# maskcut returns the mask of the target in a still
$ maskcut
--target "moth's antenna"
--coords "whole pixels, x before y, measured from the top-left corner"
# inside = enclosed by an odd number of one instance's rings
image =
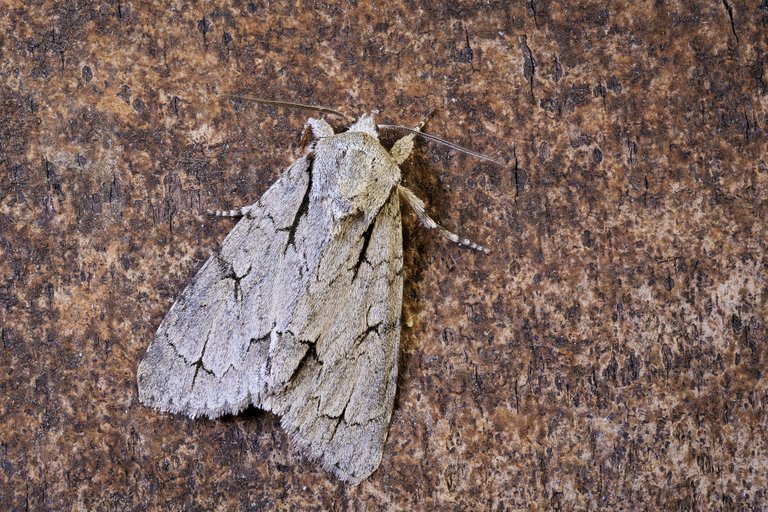
[[[506,167],[506,163],[502,161],[474,151],[465,148],[436,136],[422,132],[418,129],[408,127],[399,125],[391,125],[383,124],[377,126],[381,129],[391,129],[404,130],[425,138],[432,141],[443,144],[457,151],[474,157],[483,160],[491,162],[502,167]]]
[[[293,102],[265,99],[248,96],[238,95],[227,95],[228,97],[245,100],[256,102],[258,103],[286,107],[290,107],[308,110],[312,110],[339,116],[350,122],[354,122],[355,119],[344,113],[327,107],[303,104]]]

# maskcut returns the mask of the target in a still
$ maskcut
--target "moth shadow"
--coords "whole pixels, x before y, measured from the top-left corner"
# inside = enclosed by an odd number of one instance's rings
[[[249,438],[256,439],[264,433],[268,433],[272,440],[279,445],[287,441],[287,437],[281,435],[285,433],[281,428],[280,417],[270,411],[261,409],[253,405],[250,405],[238,413],[222,415],[215,420],[226,427],[240,427],[234,429],[228,428],[227,432],[233,432],[240,431],[248,433]]]
[[[252,422],[256,421],[261,422],[270,422],[270,416],[272,421],[278,421],[278,417],[271,412],[266,410],[260,409],[253,405],[250,405],[238,413],[234,414],[227,414],[220,417],[217,421],[221,421],[225,423],[238,423],[242,421],[247,422]]]
[[[437,231],[424,228],[412,210],[406,204],[401,203],[403,242],[403,297],[398,379],[395,400],[399,401],[400,390],[404,388],[400,380],[409,368],[419,334],[424,332],[426,326],[414,325],[416,318],[420,318],[426,306],[424,278],[426,273],[445,248],[444,239]],[[439,224],[449,209],[437,206],[446,204],[448,196],[440,183],[439,175],[442,166],[450,165],[450,158],[435,152],[425,144],[417,144],[411,156],[401,168],[404,184],[426,203],[427,211]],[[390,141],[385,142],[388,146]]]

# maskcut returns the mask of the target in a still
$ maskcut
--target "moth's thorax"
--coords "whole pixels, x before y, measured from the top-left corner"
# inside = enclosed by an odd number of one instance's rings
[[[335,221],[351,215],[378,211],[389,196],[392,189],[400,180],[400,169],[389,153],[381,144],[376,136],[367,132],[350,131],[318,140],[315,146],[312,167],[312,199],[331,206],[331,212]]]

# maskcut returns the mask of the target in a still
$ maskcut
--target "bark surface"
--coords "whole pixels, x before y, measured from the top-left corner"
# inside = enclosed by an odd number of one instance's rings
[[[768,508],[766,241],[768,212],[767,63],[768,2],[731,0],[633,2],[430,2],[196,2],[6,2],[0,27],[0,510],[286,509],[361,510],[567,509],[756,510]],[[434,107],[437,111],[424,130],[508,162],[505,169],[417,138],[416,156],[403,165],[404,182],[428,203],[428,212],[446,227],[491,249],[490,256],[462,248],[419,226],[413,214],[404,210],[404,302],[398,393],[380,470],[357,487],[347,486],[296,451],[274,415],[253,410],[224,420],[190,419],[145,408],[137,401],[136,368],[168,308],[234,224],[231,220],[207,217],[204,211],[252,204],[296,157],[306,112],[262,107],[227,96],[243,92],[265,98],[326,105],[355,116],[375,109],[377,122],[414,126]]]

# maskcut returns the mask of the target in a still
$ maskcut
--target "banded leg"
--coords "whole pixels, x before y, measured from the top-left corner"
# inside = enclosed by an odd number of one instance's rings
[[[205,212],[209,215],[220,217],[242,217],[247,215],[252,210],[255,205],[250,205],[239,208],[227,210],[208,210]]]
[[[408,188],[398,184],[398,192],[407,204],[414,210],[422,225],[428,229],[436,229],[447,238],[457,244],[471,248],[488,254],[490,251],[486,248],[467,239],[463,239],[451,231],[440,225],[427,215],[424,202],[419,198]]]

